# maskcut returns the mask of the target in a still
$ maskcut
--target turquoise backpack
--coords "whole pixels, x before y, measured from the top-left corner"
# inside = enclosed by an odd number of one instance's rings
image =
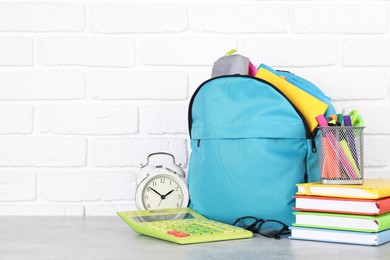
[[[319,161],[316,149],[319,136],[316,131],[310,132],[306,121],[302,114],[288,98],[270,83],[254,77],[242,75],[227,75],[213,78],[201,84],[192,96],[189,106],[189,124],[191,151],[188,173],[188,182],[191,201],[190,207],[208,218],[231,224],[238,218],[245,216],[254,216],[258,218],[279,220],[290,226],[293,221],[294,196],[296,192],[296,183],[319,181]],[[261,64],[278,75],[283,75],[286,79],[329,105],[326,115],[336,113],[330,101],[316,86],[300,77],[288,72],[274,70]]]

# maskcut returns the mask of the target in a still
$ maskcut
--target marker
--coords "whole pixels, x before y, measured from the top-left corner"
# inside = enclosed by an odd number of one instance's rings
[[[353,130],[349,129],[350,130],[346,130],[346,134],[349,146],[351,151],[352,151],[352,155],[359,170],[359,172],[361,171],[361,167],[360,167],[356,149],[356,147]],[[344,125],[350,127],[352,126],[351,118],[348,114],[343,117],[344,121]]]
[[[341,127],[342,126],[344,125],[343,118],[343,114],[337,114],[337,120]]]

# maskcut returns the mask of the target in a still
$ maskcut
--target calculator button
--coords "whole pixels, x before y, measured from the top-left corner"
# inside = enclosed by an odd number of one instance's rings
[[[178,237],[188,237],[189,235],[190,234],[174,230],[171,230],[167,232],[168,234]]]

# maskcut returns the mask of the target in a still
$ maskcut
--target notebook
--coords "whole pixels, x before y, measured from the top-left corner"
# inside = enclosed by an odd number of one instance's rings
[[[293,223],[293,226],[330,229],[343,230],[355,231],[364,232],[379,232],[385,230],[390,229],[390,213],[388,213],[376,216],[357,215],[324,213],[316,212],[294,212],[296,219],[295,223]]]
[[[308,240],[316,241],[329,242],[341,243],[363,245],[378,246],[385,243],[390,241],[390,229],[377,233],[369,233],[361,232],[345,231],[311,228],[291,227],[291,239]]]
[[[381,199],[374,200],[368,199],[362,199],[342,198],[332,197],[310,196],[294,196],[296,203],[295,210],[305,211],[324,212],[328,212],[350,214],[373,215],[378,215],[390,212],[390,197],[386,197]]]
[[[321,184],[320,182],[308,183],[303,183],[297,184],[298,188],[297,195],[304,195],[327,196],[336,197],[353,198],[372,199],[376,199],[390,196],[390,179],[364,179],[364,184],[353,185],[327,184]]]

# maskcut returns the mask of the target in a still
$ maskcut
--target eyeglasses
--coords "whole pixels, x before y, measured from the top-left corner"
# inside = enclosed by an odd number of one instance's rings
[[[277,220],[267,220],[259,219],[255,217],[251,216],[246,216],[244,217],[239,218],[232,224],[235,226],[243,228],[266,237],[271,238],[280,239],[281,234],[282,235],[286,235],[290,234],[290,231],[288,226],[282,222],[281,222]]]

